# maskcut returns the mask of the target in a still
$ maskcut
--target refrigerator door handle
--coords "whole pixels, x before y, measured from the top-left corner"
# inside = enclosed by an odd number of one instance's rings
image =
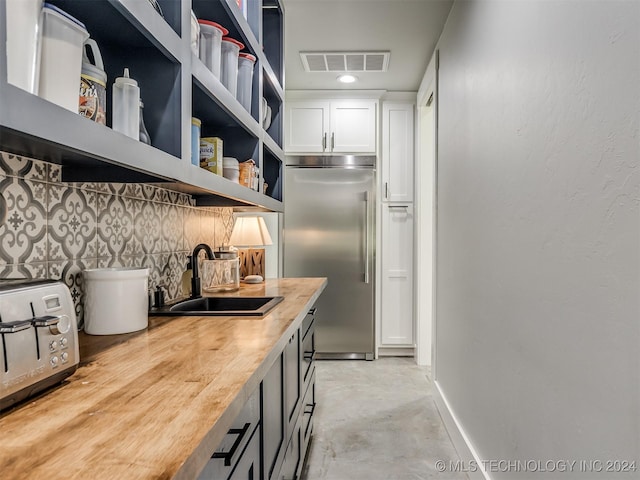
[[[369,273],[369,213],[369,192],[365,190],[364,195],[365,210],[364,219],[364,235],[365,239],[364,258],[364,284],[370,284]]]

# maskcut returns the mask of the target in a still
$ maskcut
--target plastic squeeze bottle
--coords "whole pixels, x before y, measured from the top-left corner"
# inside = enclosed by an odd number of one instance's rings
[[[139,141],[140,101],[140,91],[136,80],[129,77],[129,68],[124,68],[123,76],[116,78],[112,88],[112,128],[116,131],[120,132]]]

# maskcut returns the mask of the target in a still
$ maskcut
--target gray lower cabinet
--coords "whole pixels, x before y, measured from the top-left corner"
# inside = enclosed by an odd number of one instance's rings
[[[282,449],[285,437],[284,406],[284,397],[283,354],[281,354],[270,369],[262,382],[262,390],[263,402],[262,406],[263,444],[263,479],[266,480],[276,479],[280,470],[282,459]]]
[[[313,417],[315,409],[315,379],[314,308],[303,320],[301,327],[290,336],[285,347],[268,371],[261,383],[242,409],[222,443],[216,450],[198,480],[295,480],[300,478],[313,428]]]
[[[260,388],[257,388],[246,403],[222,442],[213,454],[198,480],[208,480],[253,479],[258,480],[260,471]],[[254,476],[244,476],[237,471],[244,471],[246,475],[252,474]]]

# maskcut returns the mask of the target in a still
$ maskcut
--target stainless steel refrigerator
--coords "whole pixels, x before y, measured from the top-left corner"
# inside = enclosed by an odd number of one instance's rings
[[[283,248],[284,252],[284,276],[289,277],[328,277],[328,285],[317,303],[315,339],[318,358],[373,359],[374,354],[375,176],[375,156],[320,157],[286,157]]]

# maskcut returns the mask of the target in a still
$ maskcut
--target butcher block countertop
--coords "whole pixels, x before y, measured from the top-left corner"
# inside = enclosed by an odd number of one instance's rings
[[[149,328],[135,333],[102,337],[80,334],[80,366],[77,372],[60,386],[0,416],[0,477],[8,479],[51,479],[192,479],[201,471],[246,402],[327,284],[324,278],[266,280],[260,285],[242,285],[240,290],[228,296],[284,296],[284,300],[265,317],[150,317]]]

